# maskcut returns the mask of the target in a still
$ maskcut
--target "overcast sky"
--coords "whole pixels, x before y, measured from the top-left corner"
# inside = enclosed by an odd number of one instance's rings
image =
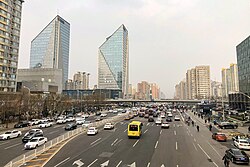
[[[171,99],[174,94],[174,86],[185,77],[186,70],[198,65],[210,65],[211,73],[211,79],[221,81],[221,67],[229,67],[230,63],[236,63],[236,47],[239,43],[250,35],[250,0],[26,0],[23,4],[19,64],[19,68],[25,68],[29,67],[30,48],[31,40],[58,14],[71,24],[70,57],[69,78],[72,78],[73,74],[78,71],[85,71],[91,73],[91,85],[97,84],[97,64],[98,48],[105,40],[110,35],[123,23],[129,31],[129,59],[130,82],[134,85],[143,80],[158,83],[162,91]]]

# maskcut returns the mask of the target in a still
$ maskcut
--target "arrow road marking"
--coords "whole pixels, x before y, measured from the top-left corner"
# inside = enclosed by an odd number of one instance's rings
[[[161,167],[165,167],[164,163],[163,165],[162,163]]]
[[[109,163],[109,160],[105,162],[100,165],[102,167],[107,167]]]
[[[136,163],[135,162],[130,165],[127,166],[129,167],[136,167]]]
[[[84,163],[80,161],[82,160],[80,159],[76,161],[73,161],[75,162],[71,165],[75,165],[76,163],[77,167],[80,167],[84,165]]]

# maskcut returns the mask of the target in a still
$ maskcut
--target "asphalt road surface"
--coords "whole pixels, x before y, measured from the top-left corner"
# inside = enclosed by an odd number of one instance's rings
[[[22,143],[22,139],[23,135],[28,131],[26,130],[27,131],[22,131],[22,136],[20,136],[20,137],[8,140],[0,141],[0,156],[1,154],[0,161],[0,166],[3,166],[9,162],[13,159],[29,151],[30,150],[24,150],[24,144]],[[64,130],[64,128],[66,124],[55,124],[51,127],[42,129],[44,134],[44,136],[48,138],[48,141],[53,139],[67,132],[67,131]],[[110,117],[114,116],[117,114],[108,113],[107,118]],[[92,116],[87,119],[88,120],[92,120],[92,122],[95,118],[95,116]],[[78,126],[80,126],[79,124]]]
[[[148,123],[146,119],[137,117],[133,120],[138,120],[143,122],[143,134],[140,139],[128,139],[127,134],[127,124],[131,121],[123,121],[116,124],[114,130],[101,130],[96,136],[88,136],[85,134],[79,136],[72,140],[59,151],[45,166],[49,167],[53,166],[58,167],[83,166],[88,167],[98,167],[102,166],[119,167],[135,166],[140,167],[201,167],[222,167],[223,163],[222,158],[226,149],[232,145],[229,144],[220,143],[211,139],[211,133],[205,125],[197,121],[200,126],[200,132],[197,132],[196,127],[188,126],[182,121],[173,121],[170,125],[170,129],[161,129],[161,126],[158,126],[153,123]],[[236,166],[234,164],[230,166]]]

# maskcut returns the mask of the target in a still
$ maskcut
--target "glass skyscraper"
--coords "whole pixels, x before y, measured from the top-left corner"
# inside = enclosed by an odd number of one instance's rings
[[[68,78],[69,57],[69,53],[70,31],[70,24],[62,18],[61,17],[57,15],[31,42],[30,61],[30,68],[49,68],[62,69],[63,75],[63,79],[62,84],[64,85]]]
[[[0,91],[10,92],[14,92],[16,89],[17,67],[18,65],[19,49],[20,34],[21,24],[21,18],[22,6],[23,0],[0,0]]]
[[[129,76],[128,77],[129,69],[129,51],[128,32],[125,26],[121,25],[112,35],[108,37],[104,43],[99,47],[98,60],[98,88],[103,89],[118,89],[122,90],[123,96],[124,98],[126,95],[128,90]]]

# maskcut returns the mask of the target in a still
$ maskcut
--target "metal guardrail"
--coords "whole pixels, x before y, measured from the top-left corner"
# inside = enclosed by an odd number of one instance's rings
[[[18,167],[35,158],[39,155],[48,150],[54,146],[72,137],[82,133],[85,132],[86,132],[86,128],[82,127],[81,127],[71,131],[70,131],[56,138],[49,141],[40,147],[37,148],[19,156],[14,159],[4,166],[5,167]],[[103,125],[108,122],[114,122],[119,120],[120,118],[125,116],[126,114],[125,115],[121,115],[106,119],[103,120],[98,122],[93,123],[91,126],[94,126],[99,127]]]

